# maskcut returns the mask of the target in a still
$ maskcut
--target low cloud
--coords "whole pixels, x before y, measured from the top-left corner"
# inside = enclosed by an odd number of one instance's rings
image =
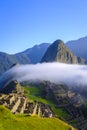
[[[3,74],[0,78],[0,85],[1,83],[0,87],[3,87],[3,85],[7,85],[10,81],[15,80],[19,81],[20,82],[34,80],[32,81],[39,80],[43,81],[44,80],[53,82],[58,83],[62,83],[72,86],[74,85],[87,86],[87,66],[85,65],[74,65],[59,63],[41,63],[43,64],[39,64],[33,65],[32,64],[26,65],[19,65],[15,66]]]

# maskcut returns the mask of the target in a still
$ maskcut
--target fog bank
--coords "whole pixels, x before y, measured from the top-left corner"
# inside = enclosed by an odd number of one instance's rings
[[[57,83],[61,83],[59,82],[69,85],[75,85],[79,84],[77,85],[87,86],[87,66],[85,65],[74,65],[59,63],[41,63],[43,64],[39,64],[31,65],[33,64],[23,65],[18,65],[13,67],[2,75],[0,78],[0,87],[4,87],[3,86],[5,82],[5,85],[9,83],[10,81],[15,80],[16,80],[20,82],[31,80],[39,80],[43,81],[44,80],[53,82]]]

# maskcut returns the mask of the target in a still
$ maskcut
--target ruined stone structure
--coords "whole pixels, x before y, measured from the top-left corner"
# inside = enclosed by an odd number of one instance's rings
[[[0,105],[4,105],[6,107],[11,110],[11,112],[15,114],[19,113],[21,114],[25,113],[31,115],[32,115],[32,116],[37,114],[39,116],[44,117],[48,117],[52,118],[50,117],[55,117],[55,115],[53,111],[51,110],[50,106],[47,105],[40,102],[34,101],[35,102],[30,102],[28,98],[23,95],[21,97],[20,93],[19,95],[15,93],[11,93],[8,95],[4,94],[0,94]]]

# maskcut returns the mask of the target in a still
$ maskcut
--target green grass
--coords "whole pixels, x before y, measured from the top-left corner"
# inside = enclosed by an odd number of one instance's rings
[[[7,109],[2,106],[0,106],[0,130],[71,130],[72,127],[71,126],[56,118],[45,118],[33,117],[26,115],[14,115]],[[73,130],[75,130],[74,127]]]
[[[29,86],[31,87],[24,87],[25,93],[25,94],[29,99],[30,100],[33,102],[35,100],[39,101],[43,103],[48,104],[48,102],[44,97],[43,99],[42,92],[43,90],[39,87],[33,86]]]
[[[44,97],[46,96],[43,96],[44,91],[43,93],[44,89],[44,88],[40,86],[39,87],[33,86],[29,86],[31,87],[24,87],[25,92],[26,96],[30,99],[28,100],[31,100],[32,103],[35,99],[36,100],[42,102],[42,103],[50,105],[52,109],[55,113],[57,116],[58,117],[62,119],[67,118],[65,117],[69,117],[69,115],[65,109],[63,108],[57,108],[56,109],[55,104],[52,100],[48,100]]]

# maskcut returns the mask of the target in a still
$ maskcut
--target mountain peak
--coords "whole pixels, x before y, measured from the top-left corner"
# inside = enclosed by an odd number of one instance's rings
[[[71,63],[78,63],[77,58],[66,46],[62,40],[57,40],[53,42],[48,48],[46,52],[41,61],[42,62],[56,62]]]
[[[54,40],[53,44],[63,44],[65,43],[61,40],[59,39],[55,41]]]
[[[60,46],[64,45],[64,42],[61,40],[58,40],[54,41],[51,45],[58,48]]]

